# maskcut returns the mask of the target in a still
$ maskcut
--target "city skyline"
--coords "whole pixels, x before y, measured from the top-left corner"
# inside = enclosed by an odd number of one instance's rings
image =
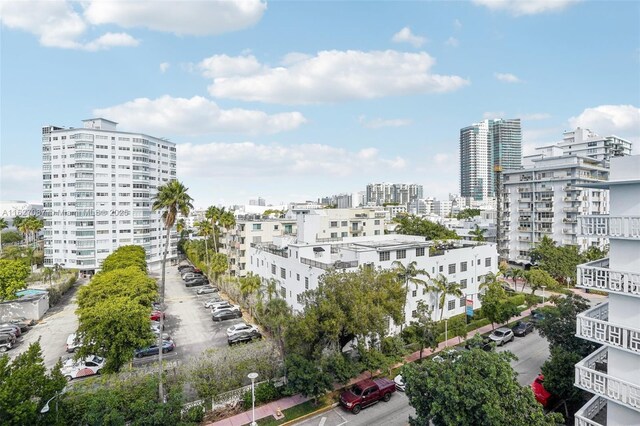
[[[243,204],[260,194],[269,203],[310,200],[329,193],[362,191],[369,182],[413,182],[423,185],[425,194],[443,199],[459,190],[458,138],[460,128],[488,118],[521,118],[524,154],[530,154],[535,146],[562,141],[562,132],[581,125],[603,136],[614,134],[638,144],[640,133],[639,45],[629,33],[639,27],[638,3],[570,2],[491,2],[479,1],[454,3],[281,3],[247,2],[243,8],[220,2],[172,2],[160,10],[148,2],[138,2],[140,9],[132,10],[131,3],[73,2],[3,2],[2,7],[2,184],[0,198],[42,202],[40,127],[48,125],[79,127],[82,119],[101,117],[118,122],[118,130],[168,137],[178,148],[178,178],[189,187],[197,206]],[[607,32],[574,31],[596,25]]]

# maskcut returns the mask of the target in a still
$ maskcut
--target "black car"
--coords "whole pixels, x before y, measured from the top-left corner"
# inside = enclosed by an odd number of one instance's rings
[[[185,270],[191,269],[195,270],[195,267],[191,265],[186,265],[187,264],[183,265],[179,265],[177,269],[182,272],[183,271],[187,271]]]
[[[503,283],[501,286],[505,292],[510,293],[515,293],[516,291],[507,284]]]
[[[518,321],[514,327],[512,329],[515,336],[522,337],[526,336],[530,332],[534,331],[534,327],[532,323],[530,322],[522,321]]]
[[[14,335],[8,334],[0,334],[0,352],[5,352],[13,347],[16,341],[16,339]]]
[[[531,316],[530,321],[531,322],[535,325],[540,321],[544,320],[545,318],[545,314],[539,311],[535,310],[531,312]]]
[[[483,337],[481,342],[477,342],[470,340],[466,343],[465,348],[465,349],[470,350],[477,348],[479,348],[486,352],[489,352],[493,350],[494,346],[493,342],[487,337]]]
[[[262,337],[261,333],[257,330],[250,330],[246,331],[242,331],[228,337],[228,344],[231,345],[238,343],[252,342],[250,341],[261,339]]]
[[[209,284],[209,280],[205,277],[201,277],[203,278],[197,278],[185,282],[185,286],[188,287],[202,286],[206,284]]]
[[[233,307],[215,310],[212,314],[212,321],[222,321],[231,319],[242,318],[242,313],[239,307],[235,306],[231,306]]]

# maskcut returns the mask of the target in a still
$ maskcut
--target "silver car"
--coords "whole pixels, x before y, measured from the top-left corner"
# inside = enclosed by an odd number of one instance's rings
[[[496,345],[501,346],[509,342],[514,340],[514,332],[510,329],[505,327],[501,327],[493,331],[489,336],[489,337]]]

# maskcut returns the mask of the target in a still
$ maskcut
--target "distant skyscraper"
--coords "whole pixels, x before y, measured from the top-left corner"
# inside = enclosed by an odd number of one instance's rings
[[[460,192],[462,197],[471,197],[476,200],[482,200],[486,198],[495,196],[494,166],[500,165],[503,170],[520,169],[522,164],[522,136],[520,119],[492,119],[473,124],[460,130]]]
[[[405,205],[415,199],[419,199],[423,198],[423,186],[418,184],[401,184],[379,183],[367,184],[366,191],[366,198],[365,202],[370,205],[381,205],[385,203],[397,203],[403,205]]]

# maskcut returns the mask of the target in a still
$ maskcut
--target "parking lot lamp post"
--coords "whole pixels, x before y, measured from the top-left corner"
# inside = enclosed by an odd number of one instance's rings
[[[66,392],[66,387],[61,390],[62,391],[56,392],[56,393],[53,397],[48,400],[40,411],[41,414],[44,414],[50,411],[49,403],[54,399],[56,399],[55,405],[56,409],[56,425],[58,422],[58,397],[64,393]]]
[[[449,346],[448,345],[448,341],[447,343],[448,337],[448,320],[449,319],[445,318],[445,347]]]
[[[254,387],[255,380],[258,376],[258,374],[254,372],[248,374],[248,378],[251,380],[252,396],[252,421],[251,426],[257,426],[256,422],[255,421],[255,385]]]

